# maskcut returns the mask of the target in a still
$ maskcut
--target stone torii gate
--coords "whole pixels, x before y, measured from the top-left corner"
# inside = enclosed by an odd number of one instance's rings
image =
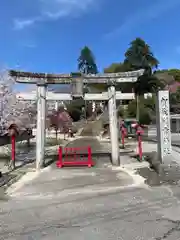
[[[108,100],[109,117],[110,127],[110,134],[112,150],[111,152],[112,156],[112,162],[115,166],[120,164],[119,151],[118,129],[117,125],[116,103],[116,99],[133,99],[134,97],[132,93],[128,94],[124,94],[120,92],[116,92],[115,85],[119,83],[131,83],[136,82],[138,77],[142,75],[144,71],[142,68],[141,70],[128,72],[119,73],[99,74],[94,74],[86,75],[78,73],[64,74],[49,74],[39,73],[19,72],[11,70],[9,73],[18,83],[35,84],[37,85],[37,94],[21,94],[17,97],[22,100],[37,100],[37,124],[36,147],[36,169],[40,169],[43,164],[45,152],[45,131],[46,109],[46,100],[49,101],[72,100],[77,98],[81,98],[85,100]],[[54,94],[50,92],[47,92],[47,84],[71,84],[72,90],[71,94]],[[84,94],[83,92],[84,84],[101,84],[103,83],[108,85],[108,92],[105,92],[96,94],[88,93]]]

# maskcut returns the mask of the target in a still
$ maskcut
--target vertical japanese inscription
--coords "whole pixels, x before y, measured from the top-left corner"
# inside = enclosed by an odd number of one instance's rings
[[[159,113],[159,125],[161,126],[158,126],[160,131],[160,139],[161,148],[160,146],[161,152],[161,156],[162,158],[170,154],[171,154],[171,134],[170,121],[169,102],[169,92],[167,91],[159,91],[158,95]]]

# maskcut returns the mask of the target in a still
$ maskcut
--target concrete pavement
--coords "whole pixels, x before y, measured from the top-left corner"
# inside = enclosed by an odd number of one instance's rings
[[[41,174],[35,179],[15,191],[11,196],[9,200],[5,202],[1,202],[0,217],[0,239],[16,239],[21,240],[36,239],[61,239],[65,240],[74,239],[93,239],[101,240],[118,239],[129,240],[140,239],[144,240],[161,239],[178,240],[180,228],[180,206],[178,196],[173,195],[173,190],[167,187],[149,188],[145,185],[140,180],[136,181],[129,175],[118,169],[114,171],[107,169],[102,170],[90,169],[84,170],[74,169],[52,170],[52,169]]]
[[[144,163],[138,163],[130,158],[128,154],[121,156],[122,167],[111,167],[107,159],[98,158],[98,164],[92,168],[68,168],[58,169],[53,165],[38,173],[29,173],[22,179],[8,190],[8,200],[0,201],[0,239],[18,240],[41,239],[45,240],[54,239],[71,240],[69,239],[90,240],[108,240],[112,239],[129,240],[179,240],[180,232],[180,205],[179,182],[173,185],[169,184],[163,184],[152,188],[144,183],[145,179],[135,173],[135,169],[145,167]],[[144,143],[144,150],[152,151],[156,145]],[[94,148],[100,148],[101,144],[97,142],[92,137],[91,142]]]

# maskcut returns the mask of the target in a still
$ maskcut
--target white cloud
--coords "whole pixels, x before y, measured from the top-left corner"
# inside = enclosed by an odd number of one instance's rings
[[[56,19],[67,16],[85,12],[88,8],[94,5],[95,1],[96,0],[40,0],[42,4],[42,13],[47,16],[47,17],[52,19]]]
[[[116,36],[122,34],[126,33],[130,31],[135,27],[142,22],[146,22],[146,21],[154,19],[169,11],[171,15],[172,13],[172,8],[178,7],[179,4],[180,6],[180,0],[153,0],[151,6],[147,7],[146,9],[142,9],[127,17],[127,19],[118,27],[114,29],[108,33],[103,37],[107,38],[111,38]]]
[[[40,4],[40,9],[41,9],[38,17],[36,17],[28,19],[15,19],[14,22],[14,29],[19,30],[21,30],[27,27],[31,26],[39,21],[56,20],[63,17],[71,17],[76,16],[90,10],[94,5],[95,7],[95,0],[37,0]]]
[[[37,20],[37,18],[33,18],[31,19],[15,19],[14,22],[14,29],[17,30],[21,30],[34,24]]]

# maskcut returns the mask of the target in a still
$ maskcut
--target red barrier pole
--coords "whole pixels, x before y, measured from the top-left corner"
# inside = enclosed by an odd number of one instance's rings
[[[126,130],[124,126],[122,126],[121,131],[122,147],[125,148],[125,140]]]
[[[13,166],[15,166],[15,135],[12,135],[11,138],[11,159],[13,163]]]
[[[125,139],[124,133],[124,129],[123,126],[121,131],[122,137],[122,145],[124,149],[125,140],[124,137]]]
[[[91,148],[92,147],[88,146],[88,166],[89,168],[92,167],[93,163],[92,162],[92,153]]]
[[[138,128],[140,129],[137,128],[137,132],[136,132],[138,136],[138,153],[139,159],[141,162],[143,158],[142,145],[142,133],[143,133],[142,129]]]
[[[141,162],[142,158],[142,142],[141,135],[139,132],[138,139],[138,147],[139,151],[138,149],[139,153],[139,158]]]
[[[58,160],[57,164],[56,164],[58,168],[62,168],[63,164],[62,159],[62,147],[59,147],[58,154]]]

